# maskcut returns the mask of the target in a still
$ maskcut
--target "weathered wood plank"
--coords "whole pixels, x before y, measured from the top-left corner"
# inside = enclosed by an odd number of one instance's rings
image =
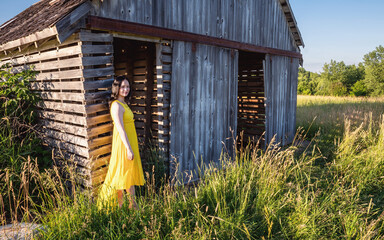
[[[83,72],[83,77],[86,78],[102,77],[107,76],[113,76],[114,74],[114,68],[112,67],[105,67],[107,68],[102,68],[84,69]]]
[[[63,151],[67,151],[72,154],[74,154],[87,158],[89,158],[89,153],[88,148],[81,147],[73,144],[52,138],[47,137],[42,140],[51,147],[54,148],[59,148]]]
[[[81,146],[82,147],[88,148],[88,140],[82,137],[77,136],[69,134],[64,132],[56,131],[52,129],[43,128],[43,133],[45,137],[48,137],[53,138],[57,140],[60,140],[65,142],[70,143]]]
[[[91,149],[95,149],[93,148],[98,147],[104,145],[111,144],[112,142],[112,136],[106,136],[104,137],[96,138],[88,140],[88,147]]]
[[[84,88],[84,90],[93,90],[101,88],[109,88],[111,87],[114,80],[115,79],[107,79],[105,80],[87,81],[83,82]]]
[[[98,112],[104,111],[107,110],[109,111],[109,108],[107,103],[99,103],[97,104],[85,105],[85,112],[88,114],[92,114]]]
[[[107,114],[95,116],[93,117],[87,117],[87,125],[90,126],[106,122],[108,122],[112,121],[111,117],[109,113],[107,113]]]
[[[85,126],[81,127],[73,125],[71,125],[67,123],[62,123],[50,120],[45,120],[43,119],[39,121],[41,125],[42,125],[48,128],[57,130],[58,131],[63,131],[70,134],[77,135],[85,137],[87,137],[87,131]]]
[[[45,101],[40,101],[37,105],[37,106],[45,109],[49,109],[62,111],[69,112],[82,113],[86,113],[86,109],[84,105],[68,103],[57,102]]]
[[[73,70],[61,71],[55,72],[41,73],[36,76],[36,80],[39,81],[45,80],[45,81],[49,80],[66,79],[80,78],[83,77],[83,70],[81,69],[75,69]]]
[[[91,138],[105,133],[109,133],[112,132],[113,128],[113,124],[111,123],[103,125],[100,126],[94,127],[92,127],[87,129],[88,133],[88,138]]]
[[[19,39],[14,40],[1,45],[0,46],[0,51],[8,50],[14,48],[18,47],[24,44],[28,44],[56,35],[57,33],[56,29],[54,28],[48,27],[50,28],[43,29],[43,30]]]
[[[63,92],[56,92],[48,91],[50,92],[45,91],[43,92],[38,92],[42,99],[45,100],[57,100],[74,101],[78,101],[80,102],[85,100],[84,95],[84,93]]]
[[[84,125],[85,127],[86,123],[87,125],[86,118],[82,116],[73,115],[65,113],[50,112],[41,110],[37,110],[37,111],[39,118],[44,119],[48,119],[60,121],[67,122],[75,123],[79,125]]]
[[[91,3],[87,1],[79,6],[75,9],[73,10],[66,16],[56,23],[55,27],[58,35],[58,40],[59,38],[60,42],[64,42],[72,33],[76,31],[76,27],[75,29],[71,29],[71,27],[79,22],[81,18],[83,18],[89,12],[92,7]]]
[[[86,31],[82,31],[79,33],[79,37],[81,41],[99,42],[111,42],[113,41],[113,37],[111,34],[107,33],[93,33]]]
[[[95,149],[89,151],[89,157],[92,158],[96,158],[100,155],[106,154],[111,152],[111,144],[107,145],[106,145],[99,148]]]
[[[69,82],[32,82],[31,85],[31,89],[36,90],[84,90],[82,89],[87,90],[89,89],[84,89],[83,85],[84,83],[80,81],[73,81]]]

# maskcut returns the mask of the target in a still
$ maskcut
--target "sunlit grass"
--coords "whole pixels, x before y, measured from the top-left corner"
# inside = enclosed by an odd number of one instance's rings
[[[321,103],[311,102],[314,98],[308,98],[306,102],[301,101],[298,108],[307,108],[307,115],[318,115],[323,122],[302,121],[305,128],[316,126],[321,129],[314,139],[303,134],[306,130],[298,132],[294,145],[281,148],[272,145],[265,150],[251,144],[236,153],[237,159],[221,158],[223,169],[218,169],[213,166],[206,167],[204,177],[196,186],[185,186],[174,179],[170,181],[163,181],[158,174],[147,172],[147,184],[137,191],[138,212],[131,210],[126,203],[121,209],[98,209],[95,204],[93,195],[86,191],[78,191],[75,187],[68,191],[66,186],[76,182],[76,174],[68,167],[69,178],[66,182],[62,180],[57,167],[42,172],[38,171],[36,161],[28,160],[20,175],[21,193],[26,195],[12,195],[12,182],[5,171],[0,170],[0,182],[4,184],[3,191],[9,191],[13,208],[17,207],[18,212],[24,211],[24,220],[35,221],[42,224],[43,228],[40,232],[39,238],[44,239],[380,239],[384,234],[384,150],[384,123],[380,119],[381,106],[375,106],[376,102],[371,99],[357,101],[349,98],[334,98],[331,102],[325,98],[319,98]],[[319,164],[318,160],[326,158],[317,141],[327,129],[337,129],[337,135],[332,135],[340,140],[319,142],[333,151],[332,157]],[[359,112],[369,117],[344,119],[351,110],[355,103]],[[338,121],[338,117],[342,117],[341,125],[327,127],[325,113],[332,124]],[[304,139],[315,141],[305,149],[299,149]],[[34,182],[33,189],[28,189],[29,182]],[[157,156],[155,148],[152,156]],[[298,114],[298,122],[302,120]],[[0,213],[4,216],[4,208]],[[311,111],[310,104],[314,106]]]
[[[296,123],[297,127],[304,127],[304,129],[308,130],[308,137],[312,138],[317,135],[317,142],[326,156],[332,155],[335,149],[335,142],[340,141],[344,132],[344,123],[347,118],[350,122],[350,125],[355,128],[359,126],[362,122],[371,118],[371,122],[376,128],[380,124],[381,118],[384,113],[384,97],[368,97],[343,97],[321,96],[305,96],[299,95],[297,101],[297,114]]]

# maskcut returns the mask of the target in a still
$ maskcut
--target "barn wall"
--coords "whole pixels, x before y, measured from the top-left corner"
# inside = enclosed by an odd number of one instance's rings
[[[278,0],[209,0],[119,0],[109,1],[93,0],[94,11],[92,9],[92,15],[162,27],[226,39],[262,46],[294,51],[298,51],[289,28],[287,21],[282,9],[281,5]]]
[[[283,145],[290,143],[294,137],[296,129],[296,115],[297,93],[297,84],[299,60],[294,58],[267,55],[264,64],[265,91],[266,115],[266,135],[265,133],[266,143],[269,143],[275,135],[275,143],[280,143]]]
[[[170,160],[177,158],[179,172],[184,171],[189,174],[194,173],[193,179],[197,178],[198,169],[203,163],[218,162],[223,149],[231,154],[233,139],[228,139],[237,133],[235,131],[232,136],[231,129],[236,131],[237,111],[237,92],[238,52],[228,49],[198,44],[194,46],[190,43],[175,41],[173,47],[173,60],[172,65],[173,69],[171,83],[172,87],[171,96],[171,125]],[[187,180],[184,174],[184,180]]]
[[[110,95],[110,87],[113,80],[113,71],[112,60],[113,56],[112,35],[108,34],[97,34],[84,31],[73,35],[64,42],[60,44],[55,37],[51,39],[43,39],[37,43],[38,49],[34,44],[24,48],[21,52],[17,51],[7,56],[0,56],[1,64],[10,62],[16,69],[33,66],[38,73],[37,78],[31,81],[31,88],[41,95],[42,99],[38,106],[37,111],[44,136],[43,141],[52,148],[56,150],[60,149],[66,159],[73,159],[77,166],[77,170],[82,176],[81,182],[84,187],[92,187],[92,180],[96,183],[102,180],[106,170],[97,168],[107,163],[111,147],[111,125],[108,107],[106,103],[106,97]]]

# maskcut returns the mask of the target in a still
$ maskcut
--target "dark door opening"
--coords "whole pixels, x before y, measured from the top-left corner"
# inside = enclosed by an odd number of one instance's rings
[[[239,51],[238,82],[238,109],[237,126],[238,146],[245,146],[250,142],[261,140],[260,144],[263,144],[264,138],[263,134],[265,130],[265,118],[264,79],[263,62],[265,58],[265,54],[254,53]]]
[[[135,124],[140,148],[143,149],[143,147],[148,146],[149,142],[156,143],[158,130],[157,103],[157,85],[155,64],[156,62],[156,48],[154,43],[124,39],[122,38],[114,38],[114,62],[115,76],[123,75],[127,75],[131,82],[131,89],[132,93],[130,103],[130,107],[134,114],[135,118]]]

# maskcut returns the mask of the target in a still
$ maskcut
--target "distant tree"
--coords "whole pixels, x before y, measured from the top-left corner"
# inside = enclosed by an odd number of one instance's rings
[[[339,62],[332,60],[329,64],[325,63],[323,67],[323,71],[321,74],[317,88],[316,95],[324,95],[341,96],[350,94],[355,83],[363,79],[364,79],[365,72],[364,65],[360,64],[358,66],[352,65],[346,65],[343,61]]]
[[[365,85],[364,80],[359,80],[361,81],[357,81],[351,88],[350,95],[353,96],[366,96],[368,93],[367,89]]]
[[[318,82],[319,74],[308,71],[307,72],[304,68],[300,67],[299,69],[298,80],[298,94],[309,95],[314,95],[316,92],[316,90]]]
[[[364,82],[368,91],[370,95],[375,96],[384,95],[384,47],[380,45],[373,51],[365,55],[364,57],[365,73],[366,73]]]
[[[361,63],[360,62],[357,66],[355,65],[347,65],[344,72],[343,73],[341,79],[341,83],[346,87],[348,92],[351,92],[353,86],[358,82],[364,79],[365,77],[365,68],[363,64]],[[361,84],[362,83],[358,84],[361,85]]]

